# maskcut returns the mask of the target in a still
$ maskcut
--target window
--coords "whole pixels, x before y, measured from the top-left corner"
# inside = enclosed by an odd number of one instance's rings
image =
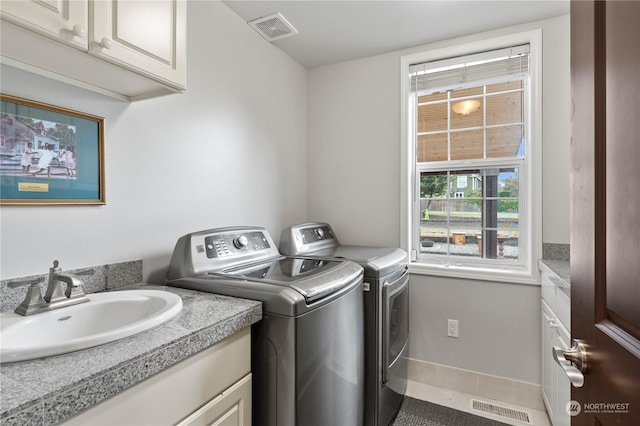
[[[491,41],[462,47],[463,54],[451,57],[451,50],[430,52],[403,58],[403,117],[406,129],[403,134],[406,165],[403,169],[406,184],[404,201],[406,217],[403,221],[406,237],[404,244],[411,254],[412,271],[513,281],[531,281],[534,276],[534,253],[538,253],[539,213],[536,204],[539,173],[541,135],[538,110],[539,66],[537,36],[529,35],[513,38],[515,43],[505,48],[503,39],[492,49]]]

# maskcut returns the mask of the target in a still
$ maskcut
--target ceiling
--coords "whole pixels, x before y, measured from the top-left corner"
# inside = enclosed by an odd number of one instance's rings
[[[478,0],[321,0],[256,1],[240,0],[221,0],[246,22],[280,12],[299,34],[271,42],[307,69],[375,55],[432,42],[527,22],[569,14],[569,0],[494,0],[490,1]]]

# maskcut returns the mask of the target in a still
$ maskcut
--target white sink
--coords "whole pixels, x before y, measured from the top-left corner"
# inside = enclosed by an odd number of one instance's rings
[[[182,300],[178,295],[164,291],[150,290],[128,290],[112,292],[89,294],[89,302],[24,317],[13,312],[0,313],[0,362],[4,363],[34,359],[71,352],[115,341],[147,330],[172,318],[182,310]]]

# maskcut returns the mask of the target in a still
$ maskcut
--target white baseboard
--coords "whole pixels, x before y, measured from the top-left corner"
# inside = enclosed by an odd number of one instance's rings
[[[477,396],[483,398],[487,398],[537,410],[545,410],[542,398],[541,385],[501,377],[424,361],[412,359],[408,359],[408,379],[412,381]]]

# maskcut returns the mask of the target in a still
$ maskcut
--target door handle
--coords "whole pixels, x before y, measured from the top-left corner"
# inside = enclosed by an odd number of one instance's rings
[[[566,350],[558,347],[552,347],[552,354],[555,361],[557,363],[562,367],[569,379],[572,385],[577,388],[581,388],[584,384],[584,374],[587,370],[587,352],[585,344],[581,340],[573,339],[571,348]]]

